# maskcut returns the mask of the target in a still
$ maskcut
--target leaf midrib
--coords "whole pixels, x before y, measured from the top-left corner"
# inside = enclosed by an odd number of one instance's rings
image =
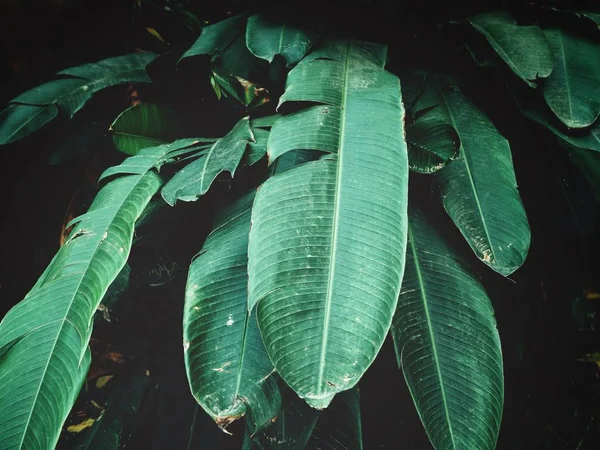
[[[439,382],[445,417],[448,424],[449,431],[452,444],[452,448],[457,448],[455,443],[454,434],[450,418],[448,404],[441,372],[435,337],[433,330],[432,323],[427,300],[427,294],[425,285],[421,271],[420,262],[416,248],[416,245],[410,224],[408,226],[408,236],[414,263],[420,290],[420,294],[427,323],[427,329],[430,339],[432,347],[432,354],[436,369],[436,374]]]
[[[325,360],[326,356],[333,298],[332,299],[335,272],[339,225],[340,207],[340,190],[342,175],[342,170],[343,146],[345,138],[346,108],[348,89],[348,77],[350,57],[350,40],[347,41],[346,56],[344,66],[344,76],[342,97],[340,108],[342,115],[342,119],[340,122],[340,129],[338,145],[336,180],[336,188],[334,200],[334,210],[332,232],[332,238],[328,279],[327,292],[325,300],[325,308],[323,326],[323,339],[321,345],[321,351],[319,363],[319,371],[317,379],[317,395],[322,395],[324,388],[324,380]]]

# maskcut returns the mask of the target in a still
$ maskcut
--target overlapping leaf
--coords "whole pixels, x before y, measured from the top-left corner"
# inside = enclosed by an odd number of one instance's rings
[[[406,146],[403,137],[403,114],[399,79],[382,69],[386,50],[375,44],[353,41],[329,41],[302,60],[289,74],[281,102],[316,102],[321,104],[281,118],[273,126],[267,143],[271,161],[291,150],[315,150],[331,153],[320,160],[306,163],[270,178],[258,191],[253,209],[249,249],[249,310],[256,305],[260,329],[269,355],[285,382],[313,407],[325,408],[335,394],[353,387],[374,359],[382,344],[391,321],[404,266],[408,172]],[[288,121],[295,121],[296,127],[290,127]]]
[[[434,447],[438,450],[473,449],[494,449],[500,425],[503,403],[503,374],[501,348],[491,303],[485,291],[475,276],[468,271],[454,253],[423,217],[411,213],[409,220],[409,244],[407,252],[407,266],[392,329],[398,360],[421,420]]]
[[[580,128],[587,127],[594,123],[600,114],[600,63],[600,45],[590,39],[575,35],[564,30],[555,28],[544,30],[545,35],[551,47],[557,62],[554,72],[545,80],[543,88],[544,99],[559,119],[569,128]]]
[[[207,239],[200,254],[192,262],[188,276],[184,312],[184,350],[188,378],[193,395],[206,412],[223,428],[235,420],[249,413],[253,429],[262,428],[277,416],[281,401],[273,366],[264,348],[257,324],[255,315],[251,315],[247,308],[248,282],[247,264],[248,236],[250,228],[250,217],[254,193],[250,193],[241,199],[224,212],[215,225],[215,229]]]
[[[441,120],[435,114],[431,115],[424,115],[415,122],[406,127],[406,139],[408,146],[409,168],[415,172],[428,174],[436,172],[446,166],[451,160],[457,156],[460,145],[460,141],[456,132],[449,124]]]
[[[285,60],[288,66],[292,65],[301,60],[311,47],[312,43],[315,38],[316,34],[306,29],[298,27],[285,21],[272,17],[263,13],[254,15],[248,18],[246,33],[246,44],[249,50],[257,57],[272,62],[276,55],[281,55]]]
[[[164,187],[161,192],[165,201],[171,205],[175,204],[177,200],[186,201],[194,201],[206,193],[217,176],[221,173],[227,171],[233,176],[250,142],[256,142],[248,116],[238,122],[227,135],[219,139],[196,160],[180,170]],[[260,153],[260,148],[255,150]]]
[[[160,165],[167,155],[169,146],[147,150],[106,172],[105,176],[124,175],[110,182],[99,192],[87,213],[71,221],[75,226],[69,237],[27,296],[7,314],[0,325],[0,378],[4,381],[0,385],[0,448],[33,450],[53,448],[58,438],[61,427],[73,403],[87,372],[90,360],[88,344],[92,328],[93,316],[104,294],[126,262],[132,242],[135,221],[161,185],[161,179],[152,169]]]
[[[450,123],[458,134],[461,144],[459,157],[436,174],[434,180],[444,207],[478,257],[491,268],[503,275],[508,276],[524,263],[530,244],[530,232],[525,212],[519,195],[508,141],[500,134],[488,118],[455,87],[432,75],[428,80],[426,89],[415,108],[417,112],[438,105],[425,114]]]
[[[511,15],[505,11],[496,11],[496,12],[480,14],[468,20],[472,26],[484,36],[496,52],[515,74],[533,87],[537,78],[544,78],[549,76],[553,69],[554,59],[548,43],[541,29],[536,26],[519,26]]]
[[[63,78],[45,83],[19,95],[10,102],[11,104],[0,113],[0,144],[10,143],[29,135],[57,116],[58,112],[57,107],[71,117],[91,98],[93,94],[104,88],[126,82],[134,82],[143,83],[151,81],[146,72],[145,67],[159,55],[148,52],[141,52],[108,59],[63,70],[57,75],[67,75],[71,78]]]

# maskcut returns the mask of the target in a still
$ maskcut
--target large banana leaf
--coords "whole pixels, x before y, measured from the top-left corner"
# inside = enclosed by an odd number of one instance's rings
[[[519,26],[511,15],[505,11],[494,12],[481,14],[469,19],[472,26],[484,36],[495,51],[504,61],[516,75],[533,87],[537,78],[544,78],[549,76],[553,70],[554,60],[551,50],[542,30],[536,26]]]
[[[426,89],[415,107],[417,111],[433,108],[424,115],[441,119],[452,125],[457,132],[461,142],[459,157],[435,175],[434,181],[441,196],[444,207],[468,242],[478,258],[500,274],[507,276],[523,264],[530,245],[530,232],[525,212],[519,195],[508,141],[500,134],[488,118],[453,86],[433,75],[428,80]]]
[[[466,269],[454,253],[423,217],[411,213],[409,220],[409,241],[406,271],[392,329],[398,360],[420,417],[435,450],[482,449],[494,449],[501,420],[503,400],[503,376],[501,348],[491,303],[479,281]]]
[[[292,65],[301,60],[310,48],[315,37],[315,33],[278,19],[269,16],[263,13],[254,15],[248,18],[246,32],[246,44],[249,50],[256,56],[271,63],[276,55],[281,55],[285,60],[288,66]]]
[[[415,172],[428,174],[436,172],[446,166],[451,160],[457,156],[460,145],[460,140],[455,130],[447,123],[434,116],[430,118],[426,116],[406,127],[406,139],[408,146],[409,168]]]
[[[32,133],[57,116],[57,107],[71,117],[91,98],[93,94],[107,87],[126,82],[134,82],[143,83],[151,81],[146,72],[145,67],[159,55],[148,52],[141,52],[112,58],[63,70],[57,74],[71,76],[45,83],[19,95],[11,101],[9,106],[0,113],[0,144],[12,142]]]
[[[561,121],[569,128],[581,128],[586,127],[594,123],[600,114],[600,53],[600,44],[590,39],[578,36],[560,29],[554,28],[544,31],[547,39],[557,60],[555,70],[545,81],[543,88],[543,93],[547,103]]]
[[[248,117],[244,117],[234,126],[227,135],[219,139],[196,160],[180,170],[164,187],[161,192],[164,199],[169,205],[174,205],[177,200],[186,201],[194,201],[206,193],[217,176],[223,172],[227,171],[233,176],[250,142],[256,142]],[[261,152],[259,147],[256,152]]]
[[[71,222],[76,225],[70,236],[27,296],[7,314],[0,325],[0,418],[0,449],[53,449],[63,423],[86,375],[90,359],[88,346],[94,314],[104,294],[126,262],[132,241],[135,221],[161,185],[160,177],[152,170],[164,161],[171,147],[164,146],[145,151],[106,172],[104,178],[111,175],[126,175],[109,182],[99,193],[87,213]]]
[[[271,160],[289,150],[312,149],[331,153],[320,160],[306,163],[271,178],[260,187],[253,206],[249,250],[249,311],[256,303],[259,325],[268,353],[284,381],[314,408],[325,408],[336,393],[352,388],[359,380],[379,351],[391,322],[404,269],[408,171],[406,146],[403,136],[403,111],[399,79],[382,69],[386,48],[373,44],[355,41],[330,41],[310,54],[289,73],[282,102],[316,102],[322,105],[307,108],[291,116],[284,116],[273,125],[268,143]],[[292,119],[297,126],[293,129],[285,123]]]
[[[200,254],[194,259],[190,267],[186,290],[183,326],[185,360],[189,383],[193,395],[206,412],[223,428],[235,420],[249,413],[253,428],[262,428],[278,415],[281,401],[273,366],[266,353],[258,328],[255,315],[251,315],[247,308],[248,279],[247,266],[248,236],[250,229],[250,218],[254,192],[239,200],[225,211],[215,225],[215,229],[207,239]]]

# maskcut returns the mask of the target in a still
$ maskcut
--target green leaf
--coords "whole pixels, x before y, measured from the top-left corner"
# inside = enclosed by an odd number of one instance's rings
[[[544,31],[557,61],[555,69],[550,77],[544,83],[543,92],[546,102],[559,119],[569,128],[581,128],[589,126],[597,119],[600,114],[600,63],[600,45],[590,39],[575,35],[560,29],[549,29]]]
[[[285,21],[270,17],[265,13],[254,15],[248,18],[246,33],[246,44],[249,50],[257,57],[266,60],[271,63],[276,55],[281,55],[286,61],[288,66],[292,65],[300,61],[309,50],[317,34],[296,26]]]
[[[426,77],[426,73],[416,70],[410,70],[402,69],[396,73],[400,79],[402,88],[402,99],[407,111],[411,111],[412,107],[422,92],[425,84]]]
[[[169,205],[174,205],[177,200],[186,201],[195,201],[206,193],[217,176],[221,173],[227,171],[233,176],[243,156],[249,142],[255,141],[248,116],[238,122],[227,135],[217,141],[198,159],[180,170],[164,187],[161,192],[164,199]]]
[[[501,420],[503,400],[503,372],[501,347],[492,305],[485,291],[475,276],[468,271],[456,255],[422,216],[410,213],[406,271],[392,328],[397,357],[421,420],[433,445],[437,450],[472,449],[482,450],[495,448]]]
[[[74,448],[78,450],[105,450],[123,448],[128,436],[125,432],[131,433],[131,429],[135,422],[138,411],[150,383],[150,378],[145,370],[140,370],[129,376],[110,383],[117,383],[110,394],[102,414],[94,423],[90,429],[85,432]]]
[[[456,132],[453,127],[439,119],[435,113],[432,115],[425,115],[419,118],[416,122],[411,124],[406,127],[406,139],[408,146],[409,168],[415,172],[429,174],[437,171],[443,168],[453,159],[457,156],[460,145],[460,140]]]
[[[272,128],[275,122],[281,118],[281,114],[275,114],[271,115],[257,118],[252,118],[250,122],[252,129],[259,128]]]
[[[351,390],[341,393],[336,397],[329,408],[319,416],[317,423],[308,443],[307,448],[324,450],[363,450],[359,393],[358,387],[356,387]]]
[[[281,401],[274,368],[265,351],[256,321],[256,315],[251,315],[247,308],[248,282],[247,264],[248,236],[250,229],[250,217],[254,193],[247,195],[223,212],[205,243],[202,250],[191,264],[187,282],[184,313],[184,346],[186,367],[191,390],[198,403],[223,429],[235,420],[249,413],[254,428],[262,428],[278,415]]]
[[[434,180],[444,207],[479,259],[502,275],[507,276],[523,264],[530,245],[530,232],[525,212],[517,188],[509,143],[497,130],[485,114],[474,105],[454,86],[448,86],[436,76],[430,76],[424,93],[416,107],[417,111],[439,105],[427,113],[431,118],[435,117],[452,125],[458,134],[461,144],[459,157],[436,174]]]
[[[0,112],[0,145],[7,144],[17,141],[31,134],[55,118],[58,114],[58,110],[54,105],[44,106],[38,106],[15,104],[11,104]]]
[[[169,142],[175,138],[177,126],[174,115],[171,110],[154,105],[139,104],[129,108],[121,113],[110,126],[110,130],[113,131],[113,141],[116,148],[124,153],[131,155],[135,155],[143,148],[152,147]]]
[[[505,11],[497,11],[495,12],[481,14],[469,19],[470,24],[485,37],[496,52],[515,74],[534,88],[536,78],[544,78],[549,76],[553,70],[554,60],[551,50],[541,29],[536,26],[518,26],[511,15]]]
[[[104,88],[126,82],[151,82],[144,68],[159,55],[148,52],[141,52],[103,60],[98,62],[70,68],[57,73],[61,75],[67,75],[78,78],[63,78],[45,83],[21,94],[12,100],[7,108],[0,113],[0,144],[12,142],[22,138],[36,130],[57,116],[56,106],[63,111],[70,117],[80,110],[93,94]]]
[[[87,345],[91,334],[93,316],[103,296],[126,262],[132,242],[135,221],[161,185],[160,177],[151,170],[154,166],[149,165],[146,170],[138,170],[137,174],[117,178],[101,189],[87,213],[73,220],[74,229],[51,263],[24,300],[11,309],[0,324],[0,353],[4,353],[0,366],[0,378],[4,380],[0,387],[0,448],[31,450],[53,448],[57,441],[63,423],[75,399],[87,372],[90,360],[90,353]],[[163,155],[155,155],[157,160]]]
[[[192,56],[206,55],[217,56],[221,55],[243,31],[247,15],[245,14],[240,14],[211,25],[204,27],[200,36],[195,42],[182,56],[179,61]]]
[[[259,161],[266,155],[267,151],[267,144],[269,135],[269,131],[259,128],[255,128],[251,131],[253,131],[255,142],[250,141],[248,146],[249,150],[246,152],[245,159],[245,163],[248,165],[252,165]]]
[[[308,101],[326,104],[301,110],[308,120],[297,122],[299,127],[291,131],[285,124],[289,116],[284,116],[273,125],[267,146],[278,154],[297,149],[311,149],[305,144],[312,141],[315,149],[332,153],[322,159],[304,164],[268,179],[260,188],[253,207],[249,249],[249,311],[256,303],[259,325],[268,353],[284,381],[314,408],[326,408],[335,394],[355,386],[379,351],[391,322],[403,271],[405,253],[408,168],[403,129],[404,112],[400,96],[399,79],[381,68],[386,52],[374,44],[351,41],[327,43],[314,52],[330,59],[305,58],[289,74],[282,102]],[[315,117],[329,116],[336,127],[315,126]]]
[[[595,152],[591,152],[587,150],[573,147],[569,147],[568,152],[572,162],[582,173],[592,187],[599,204],[600,202],[600,154]]]

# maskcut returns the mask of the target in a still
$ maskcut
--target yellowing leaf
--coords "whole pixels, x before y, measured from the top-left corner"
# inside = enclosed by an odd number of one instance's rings
[[[113,375],[106,375],[108,376],[103,376],[97,379],[96,382],[96,388],[100,389],[105,387],[108,383],[113,377]]]
[[[148,27],[146,27],[146,30],[154,37],[162,42],[166,44],[165,40],[162,37],[155,29]]]
[[[67,428],[67,432],[78,433],[82,431],[87,428],[91,427],[95,421],[95,419],[89,418],[78,424],[71,425]]]

